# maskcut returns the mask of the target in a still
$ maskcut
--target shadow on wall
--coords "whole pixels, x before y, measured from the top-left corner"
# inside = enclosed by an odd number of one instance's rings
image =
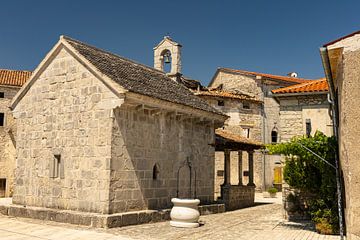
[[[198,170],[197,191],[198,198],[204,203],[213,202],[214,187],[213,175],[214,171],[214,148],[209,145],[214,137],[211,125],[197,124],[190,119],[184,119],[178,116],[167,113],[152,114],[150,110],[138,110],[128,107],[116,108],[112,139],[111,179],[110,186],[110,212],[112,213],[145,209],[160,209],[172,207],[171,198],[176,197],[177,183],[177,172],[180,166],[187,158],[191,156],[192,164]],[[180,172],[179,191],[179,198],[189,197],[189,171],[184,167]],[[192,187],[196,183],[193,178]]]

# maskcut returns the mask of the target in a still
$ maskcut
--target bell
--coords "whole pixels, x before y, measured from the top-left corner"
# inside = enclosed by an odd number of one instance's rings
[[[168,54],[167,52],[164,56],[164,62],[167,64],[171,63],[170,56],[169,52]]]

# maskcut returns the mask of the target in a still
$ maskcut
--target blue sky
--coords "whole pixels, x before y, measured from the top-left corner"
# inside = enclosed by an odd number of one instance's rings
[[[223,1],[149,1],[71,0],[54,1],[44,0],[14,0],[1,3],[0,20],[0,68],[33,70],[63,33],[69,36],[153,67],[153,47],[167,34],[183,45],[183,74],[192,78],[201,80],[204,85],[208,83],[218,67],[225,67],[283,75],[292,71],[299,72],[299,77],[310,78],[320,78],[323,74],[318,49],[323,44],[339,37],[360,29],[360,20],[359,15],[360,1],[309,0],[297,1],[281,0]]]

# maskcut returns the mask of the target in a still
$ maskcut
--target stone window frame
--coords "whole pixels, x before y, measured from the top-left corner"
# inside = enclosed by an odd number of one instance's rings
[[[64,160],[61,155],[62,154],[54,154],[52,159],[50,161],[50,169],[49,167],[50,174],[50,178],[51,178],[58,179],[56,178],[64,179]]]

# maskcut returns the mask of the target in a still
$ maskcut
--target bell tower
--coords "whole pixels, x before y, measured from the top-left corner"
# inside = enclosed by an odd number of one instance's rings
[[[171,77],[177,74],[177,73],[181,73],[181,48],[182,46],[178,43],[172,40],[169,36],[165,36],[161,42],[155,47],[154,48],[154,68],[163,71],[167,73],[167,75]]]

